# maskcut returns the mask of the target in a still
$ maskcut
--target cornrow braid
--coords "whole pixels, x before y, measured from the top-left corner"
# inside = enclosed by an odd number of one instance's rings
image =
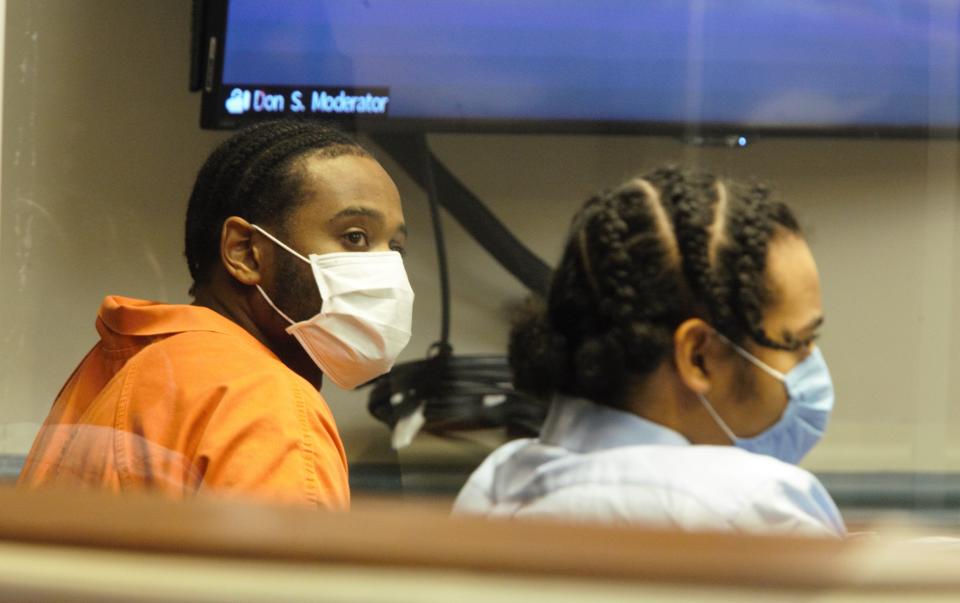
[[[672,219],[681,256],[683,272],[687,285],[695,296],[708,307],[714,307],[712,273],[709,258],[712,233],[710,227],[715,221],[714,210],[718,199],[714,192],[712,177],[698,174],[692,175],[671,167],[657,169],[647,176],[648,180],[660,190],[664,205]]]
[[[239,216],[251,222],[282,222],[299,201],[301,190],[300,176],[295,168],[297,161],[309,155],[332,157],[343,155],[369,156],[368,152],[345,133],[315,121],[299,120],[281,120],[258,123],[240,131],[217,147],[199,171],[188,204],[185,239],[185,253],[193,282],[191,293],[200,285],[206,282],[219,255],[221,229],[224,221],[231,216]]]
[[[778,227],[798,234],[799,227],[791,212],[782,203],[772,200],[770,188],[761,183],[752,183],[748,185],[733,184],[732,206],[728,212],[726,235],[730,243],[721,246],[718,256],[716,271],[720,281],[726,285],[727,307],[739,310],[723,328],[740,338],[747,336],[763,346],[778,349],[794,350],[795,342],[780,343],[773,340],[765,333],[762,325],[763,309],[770,300],[770,294],[763,285],[762,276],[765,269],[769,243]]]
[[[672,351],[674,330],[686,319],[701,316],[737,342],[749,336],[760,344],[780,348],[789,346],[769,339],[762,328],[763,310],[769,300],[764,278],[768,245],[778,228],[800,233],[795,219],[787,206],[773,199],[770,190],[762,184],[743,185],[722,182],[708,174],[690,173],[675,167],[663,167],[614,189],[592,196],[574,218],[568,239],[545,304],[531,304],[515,323],[510,336],[509,356],[517,388],[545,398],[557,393],[584,397],[605,405],[622,404],[632,380],[652,372]]]

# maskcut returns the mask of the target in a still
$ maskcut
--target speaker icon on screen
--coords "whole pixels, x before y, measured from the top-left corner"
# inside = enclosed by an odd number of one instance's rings
[[[243,90],[239,88],[234,88],[225,102],[225,107],[228,113],[235,115],[240,115],[250,110],[252,96],[250,90]]]

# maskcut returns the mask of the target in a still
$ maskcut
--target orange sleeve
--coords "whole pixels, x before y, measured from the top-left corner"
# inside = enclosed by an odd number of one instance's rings
[[[287,375],[261,375],[257,379],[247,378],[229,384],[204,429],[195,458],[202,475],[198,493],[248,496],[265,500],[333,509],[345,509],[350,506],[346,459],[329,411],[318,393]]]

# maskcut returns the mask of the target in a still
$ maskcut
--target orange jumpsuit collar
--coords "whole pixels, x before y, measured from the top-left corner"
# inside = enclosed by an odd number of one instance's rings
[[[216,332],[231,335],[239,335],[250,339],[266,350],[272,352],[250,333],[226,317],[207,307],[177,304],[169,304],[115,295],[105,297],[98,313],[99,321],[110,333],[101,332],[101,336],[107,339],[110,334],[131,337],[147,337],[194,331]]]

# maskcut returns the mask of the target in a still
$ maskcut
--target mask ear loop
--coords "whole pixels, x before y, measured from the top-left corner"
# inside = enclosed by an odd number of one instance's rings
[[[730,443],[735,443],[739,438],[737,437],[708,400],[703,394],[697,393],[697,395],[705,408],[714,420],[716,423],[732,442]]]
[[[280,247],[309,264],[312,263],[308,259],[257,225],[252,224],[251,227],[265,236]],[[273,309],[291,325],[296,324],[290,317],[277,307],[277,306],[266,293],[261,286],[257,283],[256,288],[262,296]]]
[[[258,283],[256,287],[267,303],[282,317],[291,325],[296,324],[296,323],[274,304],[274,303]]]
[[[771,367],[734,342],[718,331],[714,330],[717,337],[730,346],[744,358],[772,377],[782,382],[786,382],[786,375],[783,373]]]
[[[280,247],[307,263],[310,264],[310,260],[281,241],[260,227],[252,223],[251,227],[258,231]]]

